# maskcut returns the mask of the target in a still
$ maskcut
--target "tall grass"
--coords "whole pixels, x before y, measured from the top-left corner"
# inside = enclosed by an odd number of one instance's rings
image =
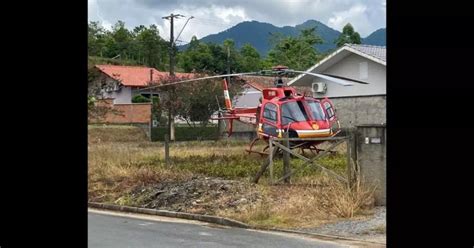
[[[351,189],[346,184],[332,178],[325,176],[321,176],[316,184],[301,186],[296,185],[288,186],[273,186],[268,188],[267,198],[258,204],[252,206],[248,206],[240,211],[223,211],[219,214],[233,218],[262,227],[307,227],[320,225],[341,218],[351,218],[365,210],[372,208],[374,188],[360,185]]]
[[[88,188],[89,200],[128,205],[139,205],[140,196],[130,197],[134,189],[166,181],[187,181],[196,175],[200,175],[245,181],[250,181],[259,169],[265,159],[256,154],[248,155],[244,150],[246,143],[241,141],[176,142],[170,145],[172,167],[167,167],[164,162],[164,150],[162,142],[148,142],[138,128],[97,128],[89,128]],[[267,171],[259,187],[264,197],[256,203],[244,205],[236,209],[218,210],[218,215],[234,218],[255,225],[265,227],[307,227],[321,224],[341,218],[351,218],[372,207],[374,188],[358,184],[350,190],[345,184],[327,175],[316,166],[303,166],[303,160],[291,159],[292,170],[298,171],[292,177],[292,185],[268,185],[265,179],[269,177]],[[318,163],[344,176],[346,159],[344,155],[338,154],[320,159]],[[281,159],[275,159],[274,170],[276,176],[283,175],[283,167]]]

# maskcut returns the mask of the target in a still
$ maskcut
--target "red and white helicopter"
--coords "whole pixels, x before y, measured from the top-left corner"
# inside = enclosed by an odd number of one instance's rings
[[[264,70],[256,72],[227,74],[183,80],[167,84],[152,86],[144,89],[147,89],[203,80],[223,78],[223,84],[225,103],[225,109],[219,109],[219,117],[213,119],[219,119],[224,120],[228,123],[227,128],[228,135],[232,136],[233,122],[234,120],[254,125],[257,136],[250,144],[246,151],[251,152],[258,153],[262,155],[266,154],[267,146],[261,151],[252,150],[254,145],[259,140],[267,141],[269,137],[282,138],[284,133],[288,133],[289,138],[309,138],[332,137],[338,134],[341,129],[335,110],[333,103],[327,98],[319,99],[312,97],[298,94],[295,87],[286,86],[281,77],[293,74],[306,74],[327,80],[330,82],[346,86],[350,86],[355,83],[368,84],[367,82],[332,75],[292,70],[285,66],[276,66],[269,70]],[[247,75],[275,75],[274,87],[264,88],[262,92],[261,104],[257,107],[243,108],[233,107],[229,93],[228,87],[228,83],[225,77],[244,76]],[[302,141],[300,142],[291,142],[291,148],[298,148],[307,149],[317,152],[321,151],[315,146],[325,141]]]

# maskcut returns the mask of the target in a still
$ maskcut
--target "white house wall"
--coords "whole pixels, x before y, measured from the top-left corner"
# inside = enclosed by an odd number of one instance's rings
[[[343,86],[317,78],[313,78],[313,82],[325,82],[327,85],[327,90],[326,94],[315,94],[314,97],[322,97],[326,96],[330,98],[333,97],[361,96],[376,95],[386,95],[386,68],[385,66],[363,57],[356,54],[350,54],[335,64],[321,73],[325,73],[355,79],[362,81],[369,82],[369,84],[356,84],[352,86]],[[365,63],[367,63],[368,74],[368,78],[361,78],[360,63]]]
[[[120,91],[116,91],[108,93],[105,93],[104,96],[110,98],[114,98],[114,104],[129,104],[133,102],[131,102],[132,96],[132,91],[130,87],[127,87],[123,86]]]

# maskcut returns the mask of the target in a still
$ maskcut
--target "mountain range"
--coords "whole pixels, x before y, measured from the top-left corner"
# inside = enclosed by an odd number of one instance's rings
[[[324,42],[315,46],[320,52],[326,52],[337,47],[334,43],[341,33],[316,20],[309,20],[301,24],[294,26],[286,26],[280,27],[267,23],[255,21],[248,21],[242,22],[228,29],[218,33],[209,35],[198,40],[207,43],[214,43],[221,44],[226,39],[233,39],[237,48],[241,48],[245,43],[249,43],[256,48],[261,55],[265,56],[271,48],[269,41],[269,39],[272,33],[280,33],[286,36],[298,36],[301,29],[316,27],[316,33],[322,38]],[[386,28],[382,28],[373,32],[373,33],[362,39],[362,44],[385,46],[386,42]],[[188,45],[183,45],[178,47],[180,50],[185,49]]]

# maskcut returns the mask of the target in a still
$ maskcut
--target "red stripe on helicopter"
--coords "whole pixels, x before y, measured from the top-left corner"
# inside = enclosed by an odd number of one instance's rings
[[[223,82],[224,95],[225,101],[225,105],[227,109],[232,109],[232,106],[229,94],[228,87],[226,79],[224,79]]]

